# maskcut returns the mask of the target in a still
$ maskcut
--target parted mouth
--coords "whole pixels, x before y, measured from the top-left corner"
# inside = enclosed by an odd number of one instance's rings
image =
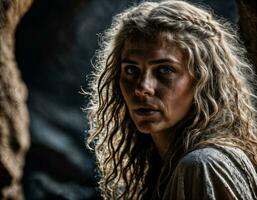
[[[135,110],[142,110],[140,109],[145,110],[157,110],[155,111],[159,110],[159,107],[156,105],[144,104],[140,104],[134,107]]]
[[[136,109],[136,111],[143,111],[141,112],[146,111],[160,111],[158,109],[152,108],[141,107],[141,108]]]
[[[150,106],[143,106],[145,107],[140,107],[136,109],[135,108],[135,113],[139,115],[145,116],[150,115],[152,115],[156,113],[160,112],[160,110],[154,107]]]

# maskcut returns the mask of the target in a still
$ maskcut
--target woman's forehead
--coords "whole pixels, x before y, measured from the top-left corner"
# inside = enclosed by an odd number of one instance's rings
[[[161,54],[161,52],[169,52],[172,54],[181,55],[180,57],[182,57],[183,52],[177,47],[176,43],[171,40],[165,36],[159,34],[155,36],[157,37],[135,37],[126,39],[122,50],[122,57],[131,55],[134,55],[139,53],[154,52],[160,52],[157,54]]]
[[[132,47],[151,46],[166,47],[173,47],[173,49],[176,45],[177,47],[176,42],[174,39],[174,35],[170,33],[164,32],[158,32],[160,33],[155,33],[150,35],[146,34],[139,34],[128,37],[125,41],[125,42],[124,46],[128,47]]]

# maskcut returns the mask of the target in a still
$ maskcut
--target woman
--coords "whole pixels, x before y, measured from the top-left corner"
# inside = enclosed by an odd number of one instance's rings
[[[251,67],[245,57],[245,49],[241,46],[237,37],[227,23],[223,23],[213,18],[210,12],[185,2],[175,1],[146,2],[128,9],[114,17],[113,24],[103,37],[101,50],[97,52],[97,60],[95,66],[95,73],[91,83],[91,99],[88,108],[90,129],[89,133],[88,144],[93,144],[100,175],[100,188],[104,199],[170,199],[174,200],[195,199],[243,199],[248,200],[257,199],[256,148],[257,140],[254,102],[255,98],[250,82],[253,74]]]

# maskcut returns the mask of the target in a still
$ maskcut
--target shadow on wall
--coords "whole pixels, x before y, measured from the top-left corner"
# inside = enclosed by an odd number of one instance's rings
[[[81,86],[85,88],[87,84],[86,77],[92,70],[90,60],[98,46],[96,34],[101,32],[110,25],[112,16],[134,2],[125,0],[119,2],[112,0],[99,1],[89,0],[65,0],[35,0],[30,10],[25,16],[17,28],[16,37],[16,58],[24,80],[29,88],[29,98],[28,103],[30,118],[31,147],[27,155],[23,183],[26,199],[70,199],[75,200],[84,199],[100,199],[97,189],[95,165],[92,156],[85,147],[85,130],[87,130],[86,117],[80,108],[86,104],[86,100],[79,93]],[[215,1],[215,6],[211,5],[217,10],[217,14],[222,14],[233,21],[236,21],[236,8],[233,1],[221,1]]]

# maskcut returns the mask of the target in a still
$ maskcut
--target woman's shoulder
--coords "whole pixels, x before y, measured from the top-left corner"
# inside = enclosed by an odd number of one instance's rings
[[[208,146],[201,148],[195,149],[185,154],[180,160],[178,165],[194,167],[192,166],[208,166],[216,164],[221,165],[225,167],[227,166],[230,167],[234,165],[238,167],[241,166],[244,168],[246,167],[251,169],[255,171],[254,168],[255,168],[249,157],[246,155],[244,151],[237,147],[226,146],[218,145],[211,145],[213,146]]]
[[[241,149],[236,147],[218,146],[210,146],[193,150],[184,155],[179,161],[172,176],[168,185],[168,189],[165,194],[166,197],[173,197],[170,199],[187,199],[188,194],[193,199],[199,199],[199,195],[203,199],[245,199],[250,200],[257,199],[257,176],[256,169],[246,154]]]

